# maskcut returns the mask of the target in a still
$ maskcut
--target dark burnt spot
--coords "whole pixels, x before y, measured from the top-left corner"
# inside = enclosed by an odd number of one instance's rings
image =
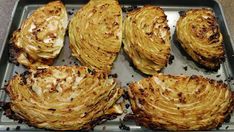
[[[166,26],[166,27],[163,28],[169,30],[170,30],[170,27]]]
[[[217,33],[219,32],[215,33],[209,37],[209,41],[212,41],[214,42],[212,43],[214,43],[220,40],[214,41],[213,41],[214,40],[219,38],[219,33]]]
[[[21,124],[23,123],[23,120],[19,120],[18,123]]]
[[[185,97],[184,97],[182,92],[180,92],[177,94],[179,98],[179,102],[184,104],[185,103],[186,103]]]
[[[140,99],[139,97],[138,102],[139,100],[139,104],[143,105],[145,102],[145,100],[144,99]]]
[[[179,11],[179,15],[182,17],[185,17],[186,16],[186,12],[184,11]]]
[[[222,124],[218,124],[218,127],[217,125],[216,130],[217,130],[221,129],[219,128],[222,127]]]
[[[126,91],[125,90],[122,96],[125,100],[128,100],[129,98],[128,92]]]
[[[93,75],[97,72],[93,69],[93,70],[89,68],[88,69],[88,73],[92,75]]]
[[[127,121],[134,120],[135,119],[135,115],[131,113],[127,114],[126,114],[123,119],[123,121]]]
[[[46,69],[38,69],[36,73],[34,75],[35,78],[39,77],[39,76],[47,71]]]
[[[128,109],[130,106],[130,104],[125,104],[126,109]]]
[[[230,113],[224,120],[225,123],[229,123],[231,118],[231,117]]]
[[[145,90],[140,88],[139,91],[143,93],[144,91]]]
[[[196,89],[198,90],[194,93],[199,94],[201,93],[201,89]]]
[[[73,15],[73,13],[75,12],[71,11],[66,12],[69,14],[67,15]]]
[[[31,73],[32,72],[26,71],[21,74],[20,75],[20,76],[24,85],[25,84],[28,82],[26,81],[29,76]]]
[[[197,77],[196,75],[193,75],[189,78],[194,79],[198,78]]]
[[[183,68],[186,72],[188,67],[186,66],[185,66]]]
[[[9,118],[15,120],[23,120],[21,118],[16,115],[14,111],[11,110],[10,103],[5,103],[5,105],[1,108],[5,111],[4,115],[5,115]]]
[[[56,109],[50,108],[51,109],[47,109],[50,111],[56,111]]]
[[[153,32],[149,32],[149,34],[147,31],[146,35],[151,36],[153,35]]]
[[[174,59],[174,55],[170,55],[169,60],[169,65],[171,65]]]
[[[18,61],[17,60],[18,57],[22,51],[23,50],[17,47],[13,44],[11,44],[13,43],[9,44],[9,62],[11,63],[15,63],[13,64],[19,65]]]
[[[119,126],[119,129],[124,130],[130,131],[130,127],[127,126],[121,122]]]
[[[8,127],[7,126],[6,131],[9,131],[11,129]]]
[[[218,78],[222,75],[219,74],[215,76],[217,77]]]
[[[114,26],[118,26],[119,25],[118,22],[114,22],[113,25]]]
[[[230,81],[234,80],[234,78],[233,77],[229,75],[226,80],[228,82],[232,82]]]
[[[17,125],[16,130],[20,130],[20,126],[18,126]]]
[[[116,73],[112,74],[109,74],[108,77],[117,78],[118,76],[118,74]]]

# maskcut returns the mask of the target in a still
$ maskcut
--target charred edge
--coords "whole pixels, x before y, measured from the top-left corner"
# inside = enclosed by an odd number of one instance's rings
[[[123,119],[123,121],[126,121],[135,120],[135,118],[136,118],[134,114],[130,113],[131,114],[126,114]]]
[[[120,114],[110,114],[108,115],[104,115],[94,120],[89,123],[84,125],[82,129],[79,130],[82,131],[87,131],[93,129],[95,126],[100,124],[103,123],[108,120],[112,120],[116,118],[118,118],[116,117]],[[19,122],[21,123],[23,122],[29,125],[30,126],[34,126],[32,127],[38,128],[35,125],[31,124],[28,120],[20,118],[21,117],[17,116],[15,112],[11,110],[10,103],[5,104],[3,107],[4,112],[5,110],[5,115],[9,118]],[[45,130],[53,130],[51,129],[46,129],[45,127]]]
[[[186,11],[179,11],[179,15],[182,17],[185,17],[186,15]]]
[[[211,71],[215,71],[215,72],[220,68],[220,64],[225,61],[225,57],[224,56],[220,57],[206,58],[198,53],[197,52],[193,52],[196,54],[198,61],[197,61],[192,58],[193,57],[189,55],[185,48],[183,48],[182,43],[177,37],[175,34],[175,39],[173,40],[177,45],[180,51],[184,53],[183,54],[188,58],[186,59],[193,61],[198,67],[203,68],[206,70]],[[207,66],[201,61],[207,61],[208,63],[217,64],[219,64],[212,67]]]
[[[169,60],[169,65],[171,65],[172,64],[174,59],[174,55],[170,55]]]
[[[88,68],[88,73],[92,75],[95,75],[96,74],[96,70],[94,69],[92,69]]]
[[[142,113],[143,112],[139,109],[137,109],[134,111],[135,115],[134,119],[137,125],[143,126],[150,129],[155,130],[157,130],[161,128],[161,129],[165,129],[165,130],[167,129],[162,126],[163,125],[153,123],[151,120],[151,117],[147,116],[144,112]]]
[[[21,74],[20,75],[21,78],[24,85],[27,83],[27,79],[31,73],[32,72],[26,71]]]
[[[23,119],[22,119],[16,115],[14,111],[11,110],[11,108],[10,103],[7,103],[2,107],[4,111],[4,114],[9,118],[14,120],[18,120],[20,122],[24,122]]]
[[[19,65],[18,61],[17,60],[17,59],[22,51],[22,49],[18,48],[15,44],[11,43],[9,45],[9,62],[13,63],[17,65]]]
[[[128,93],[129,92],[125,90],[122,96],[125,100],[128,100],[130,98]]]
[[[116,118],[118,118],[116,117],[120,114],[110,114],[108,115],[104,115],[94,120],[89,123],[84,125],[84,127],[80,130],[83,131],[87,131],[92,129],[97,125],[101,124],[107,121],[108,120],[112,120]]]
[[[114,74],[109,74],[108,77],[117,78],[118,76],[118,74],[116,73]]]
[[[38,69],[34,75],[35,78],[39,76],[47,71],[46,69]]]
[[[130,131],[130,127],[125,125],[123,122],[120,122],[119,128],[122,130]]]
[[[41,58],[41,63],[43,64],[52,65],[54,63],[54,59],[53,58],[49,59]],[[31,61],[36,61],[31,58],[30,62]],[[30,57],[29,54],[28,57]],[[58,57],[59,56],[55,57],[58,58]]]

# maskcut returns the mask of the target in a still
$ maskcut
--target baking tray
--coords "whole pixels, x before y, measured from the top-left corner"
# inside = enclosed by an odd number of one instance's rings
[[[121,7],[126,7],[131,6],[131,7],[147,5],[155,5],[159,6],[165,10],[170,28],[171,36],[172,36],[171,43],[172,50],[171,53],[174,57],[171,64],[168,65],[162,72],[169,74],[176,75],[182,74],[189,75],[201,75],[217,80],[222,80],[226,82],[234,92],[234,83],[233,79],[234,71],[234,53],[233,48],[234,46],[230,37],[230,33],[227,26],[223,12],[222,8],[219,2],[215,0],[182,0],[178,1],[166,0],[120,0]],[[225,62],[223,63],[218,71],[208,71],[200,67],[193,62],[184,52],[178,45],[174,40],[174,32],[177,19],[178,20],[179,16],[178,12],[184,10],[195,8],[201,8],[203,7],[210,8],[214,10],[219,24],[224,37],[224,45],[226,53]],[[18,0],[16,3],[9,26],[7,36],[0,46],[0,83],[1,87],[0,92],[0,104],[2,105],[9,100],[4,90],[4,86],[11,77],[16,74],[25,71],[25,68],[21,66],[17,66],[11,63],[9,63],[8,46],[11,35],[21,24],[24,19],[34,10],[44,4],[48,3],[48,0]],[[118,74],[118,79],[121,83],[122,86],[126,87],[128,82],[134,81],[138,81],[145,76],[133,68],[131,62],[125,53],[121,50],[120,54],[114,64],[112,72]],[[17,130],[19,129],[24,131],[29,130],[44,130],[42,129],[37,129],[29,126],[23,123],[21,124],[6,117],[1,108],[0,115],[0,130]],[[79,63],[75,58],[71,56],[71,52],[68,46],[69,44],[68,37],[66,34],[65,42],[65,46],[62,50],[58,58],[53,65],[75,65]],[[108,121],[103,124],[99,125],[94,128],[95,131],[122,131],[119,127],[121,118],[123,120],[124,114],[116,119]],[[88,2],[87,0],[64,0],[63,2],[66,6],[70,18],[74,12]],[[225,123],[218,129],[213,130],[217,130],[234,131],[234,113],[231,119]],[[122,122],[132,130],[130,131],[151,131],[148,129],[137,125],[132,121]],[[132,111],[128,109],[128,112]]]

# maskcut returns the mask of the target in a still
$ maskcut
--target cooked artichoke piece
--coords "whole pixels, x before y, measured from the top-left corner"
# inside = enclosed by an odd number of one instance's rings
[[[71,20],[69,25],[69,29],[70,47],[72,51],[72,55],[76,57],[83,65],[102,70],[110,72],[113,63],[116,58],[119,51],[120,51],[122,35],[121,31],[122,25],[122,14],[120,6],[116,0],[90,0],[90,2],[80,9],[74,16]]]
[[[219,124],[223,123],[225,118],[230,114],[233,109],[234,103],[233,94],[227,86],[227,85],[221,82],[205,78],[201,76],[191,76],[191,77],[180,75],[182,76],[176,76],[159,74],[152,77],[141,80],[139,82],[130,84],[128,93],[129,93],[131,105],[135,120],[140,124],[146,127],[153,128],[159,128],[169,130],[209,130],[213,128],[216,128]]]
[[[150,6],[144,6],[143,8],[139,8],[132,11],[128,13],[123,25],[123,36],[124,50],[132,60],[137,69],[138,69],[144,73],[152,75],[158,72],[167,65],[169,59],[170,53],[170,33],[169,28],[167,22],[167,17],[164,12],[160,7]]]
[[[7,116],[22,120],[36,127],[57,130],[86,130],[90,129],[101,120],[122,114],[123,113],[122,106],[116,102],[122,95],[123,91],[117,84],[113,78],[109,78],[105,73],[97,72],[92,72],[86,67],[76,67],[60,66],[54,67],[52,66],[47,68],[35,70],[31,70],[20,75],[15,76],[10,80],[6,89],[10,97],[10,107],[6,113],[10,113],[12,114]]]
[[[177,39],[181,45],[191,58],[196,62],[200,64],[209,69],[217,69],[221,66],[220,65],[224,59],[224,49],[222,44],[223,42],[223,37],[221,33],[214,13],[211,9],[207,9],[203,8],[204,9],[192,9],[184,12],[180,12],[180,17],[177,23],[176,29],[176,33]]]
[[[15,63],[19,63],[27,67],[36,67],[44,65],[51,65],[60,52],[63,46],[65,32],[68,24],[68,19],[66,9],[64,5],[59,1],[55,1],[47,4],[39,8],[32,13],[23,23],[20,28],[13,33],[13,35],[10,46],[10,60]]]

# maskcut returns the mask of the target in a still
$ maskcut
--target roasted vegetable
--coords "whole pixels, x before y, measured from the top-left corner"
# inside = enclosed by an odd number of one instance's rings
[[[43,128],[57,130],[88,130],[92,128],[103,119],[108,119],[111,117],[119,115],[123,113],[121,104],[116,103],[121,96],[123,91],[117,84],[113,78],[109,78],[105,73],[90,70],[86,67],[78,67],[74,66],[70,67],[66,66],[51,66],[43,69],[31,70],[20,75],[15,76],[10,80],[6,89],[10,98],[10,102],[9,109],[6,110],[7,116],[15,119],[22,120],[29,124],[39,128]]]
[[[121,46],[122,32],[121,33],[122,23],[122,14],[120,6],[116,0],[90,0],[88,4],[87,4],[79,10],[75,14],[70,23],[69,28],[70,47],[72,51],[72,55],[76,57],[83,65],[88,66],[93,68],[97,68],[104,71],[110,72],[113,63],[116,58]]]
[[[38,67],[44,65],[51,65],[60,52],[63,46],[65,32],[68,24],[68,19],[66,9],[64,5],[59,1],[55,1],[47,4],[35,10],[23,23],[20,28],[13,33],[9,50],[10,54],[10,60],[15,63],[19,63],[29,68],[34,67]]]
[[[221,82],[205,78],[201,76],[192,76],[190,77],[181,75],[177,76],[159,74],[152,77],[143,79],[138,82],[130,84],[128,93],[130,98],[131,106],[132,110],[134,114],[134,120],[141,125],[151,128],[159,128],[169,130],[209,130],[217,127],[224,122],[225,118],[229,116],[234,106],[233,94],[226,84]]]
[[[167,65],[169,59],[170,53],[170,33],[169,28],[167,22],[167,18],[164,12],[160,7],[150,6],[144,6],[143,8],[139,8],[132,11],[128,13],[123,25],[123,35],[124,49],[133,62],[137,69],[138,69],[144,73],[152,75],[158,72]]]
[[[180,17],[177,23],[176,30],[176,35],[177,39],[186,52],[191,56],[194,61],[200,64],[209,69],[218,69],[224,58],[223,37],[219,28],[214,12],[210,9],[202,8],[204,9],[192,9],[184,12],[180,12]]]

